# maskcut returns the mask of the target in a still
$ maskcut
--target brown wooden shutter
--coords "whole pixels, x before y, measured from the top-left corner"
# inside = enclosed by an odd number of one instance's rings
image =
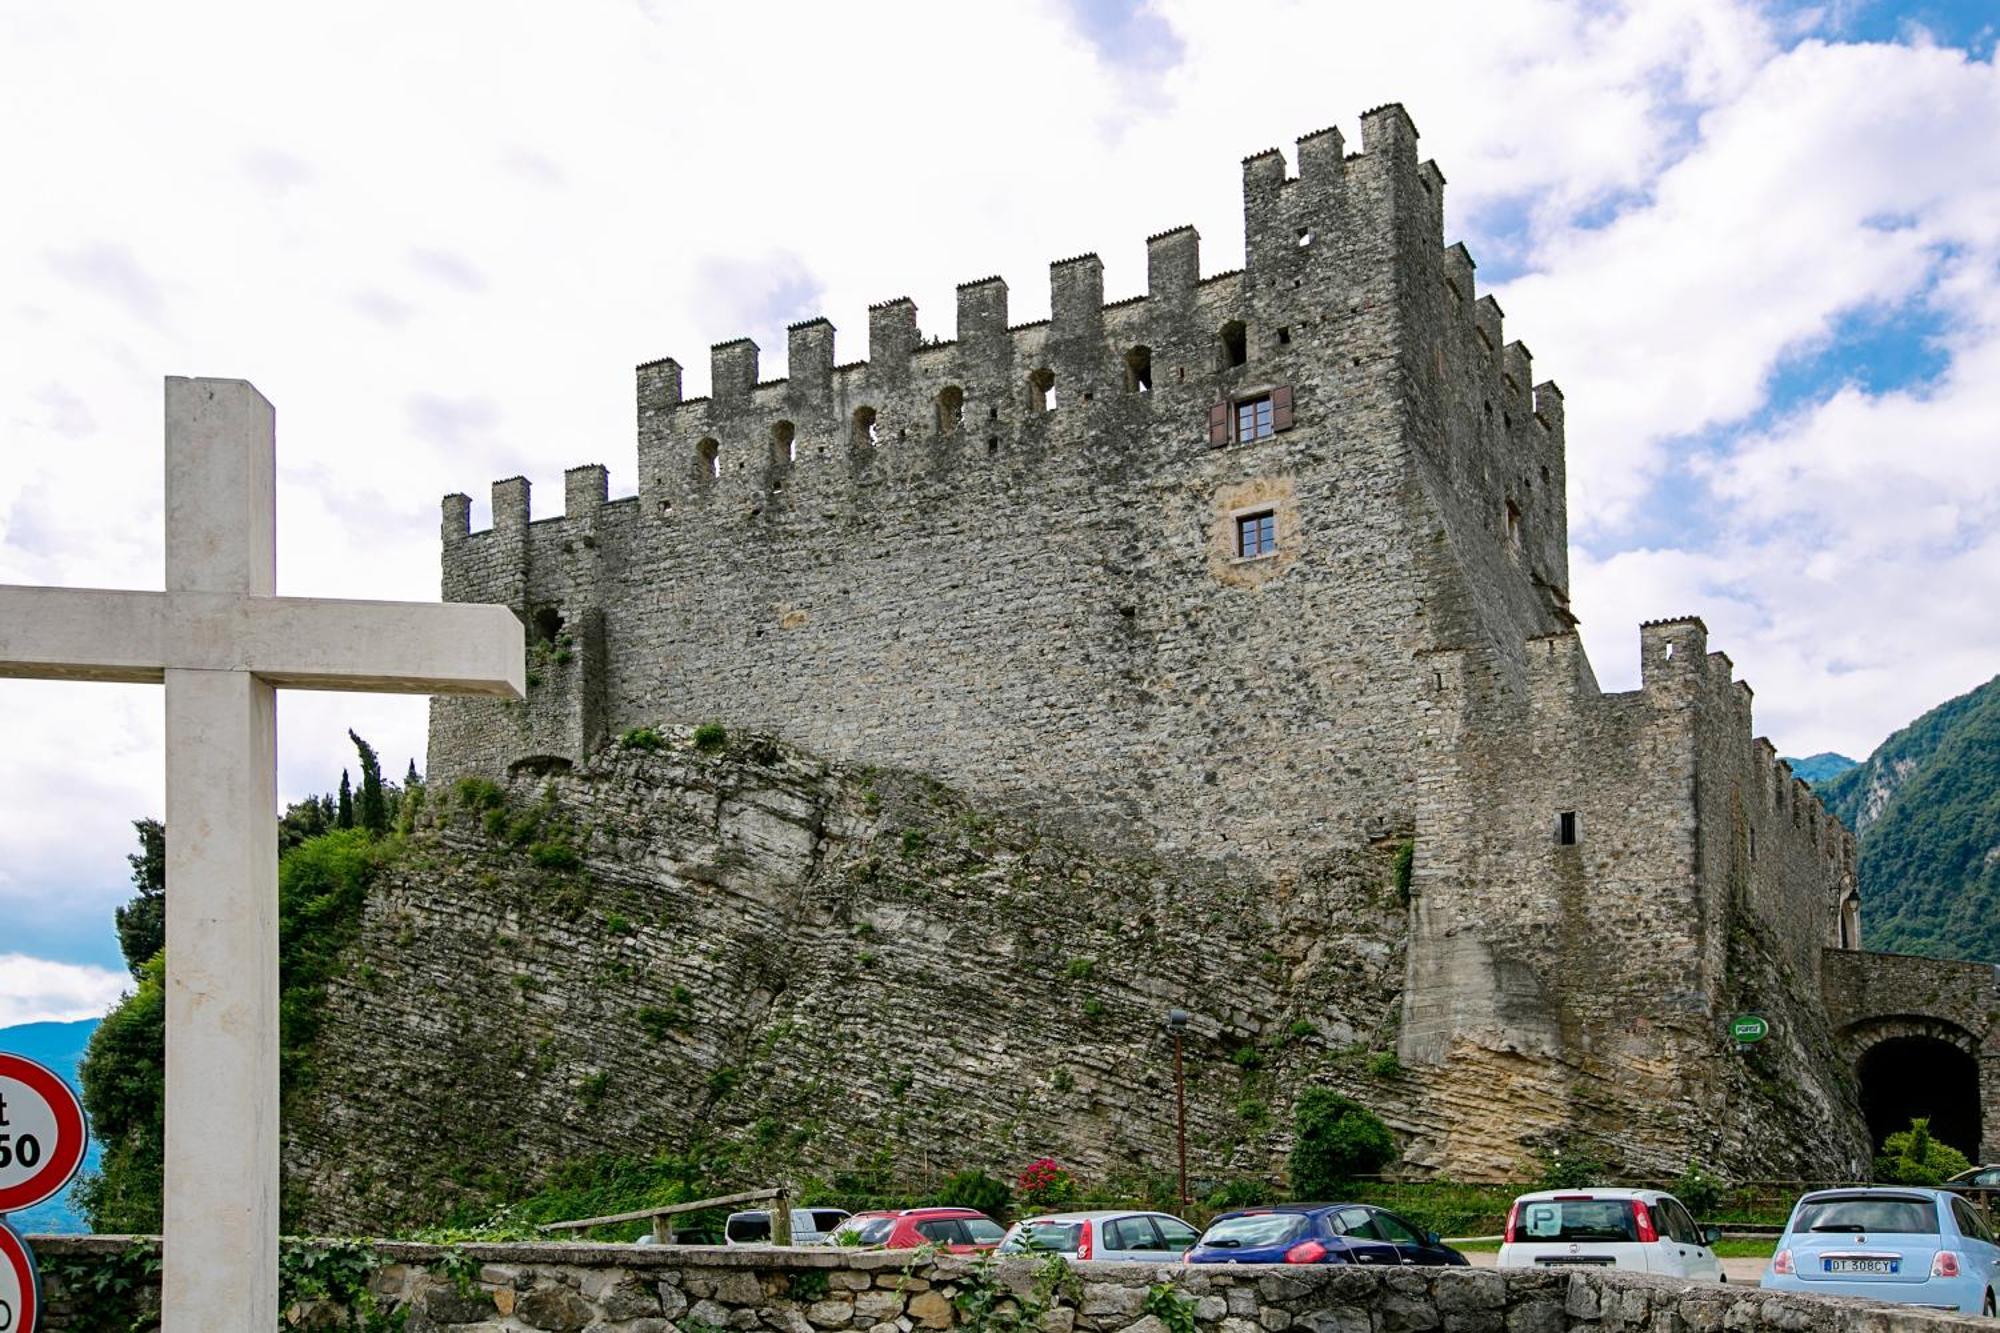
[[[1231,405],[1225,401],[1212,405],[1209,414],[1209,441],[1211,445],[1224,445],[1229,443]]]
[[[1290,386],[1275,386],[1271,393],[1273,431],[1281,431],[1289,429],[1293,426],[1293,392]]]

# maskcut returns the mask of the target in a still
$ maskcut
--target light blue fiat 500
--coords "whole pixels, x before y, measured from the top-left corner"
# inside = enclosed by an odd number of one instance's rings
[[[1796,1205],[1760,1285],[1765,1288],[1895,1302],[1990,1316],[1996,1315],[1996,1288],[2000,1288],[2000,1246],[1986,1220],[1960,1196],[1937,1189],[1872,1187],[1828,1190],[1806,1194]]]

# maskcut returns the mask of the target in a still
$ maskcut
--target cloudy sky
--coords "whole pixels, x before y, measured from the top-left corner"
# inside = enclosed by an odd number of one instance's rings
[[[1606,688],[1635,684],[1636,621],[1697,611],[1757,690],[1759,725],[1787,753],[1865,753],[1900,723],[2000,671],[2000,98],[1993,0],[1758,5],[1747,0],[1492,0],[1384,5],[1332,0],[1017,0],[1013,3],[351,3],[328,7],[5,0],[0,13],[0,582],[160,586],[160,379],[171,373],[251,378],[278,407],[282,593],[435,597],[437,497],[465,489],[483,526],[487,481],[520,472],[537,485],[536,514],[559,513],[563,468],[601,460],[620,494],[634,488],[631,366],[675,354],[703,393],[709,344],[748,333],[781,375],[785,323],[824,312],[841,329],[840,360],[864,356],[867,303],[910,294],[928,332],[951,334],[955,283],[1002,272],[1019,321],[1045,314],[1048,260],[1095,249],[1114,299],[1144,289],[1144,235],[1193,222],[1211,273],[1241,263],[1240,157],[1333,123],[1354,139],[1365,107],[1402,100],[1448,178],[1447,224],[1568,402],[1574,599]],[[152,687],[0,683],[0,1023],[97,1013],[121,985],[110,911],[125,895],[131,818],[161,811],[161,698]],[[423,747],[422,701],[289,693],[281,704],[281,789],[287,799],[334,785],[355,725],[397,771]]]

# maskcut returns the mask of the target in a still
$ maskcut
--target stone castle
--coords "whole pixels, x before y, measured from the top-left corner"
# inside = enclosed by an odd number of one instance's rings
[[[672,359],[637,368],[637,495],[610,500],[603,466],[569,471],[562,517],[533,519],[525,479],[495,483],[490,530],[471,532],[466,495],[444,500],[443,595],[511,605],[531,628],[529,702],[435,701],[429,756],[434,786],[469,776],[536,784],[604,815],[635,779],[616,741],[631,730],[716,722],[859,773],[914,772],[1091,855],[1142,855],[1195,923],[1169,953],[1126,957],[1120,984],[1135,1013],[1182,1004],[1214,1040],[1275,1050],[1284,1024],[1394,1052],[1368,1077],[1337,1061],[1287,1063],[1270,1096],[1311,1081],[1347,1084],[1391,1118],[1412,1171],[1519,1179],[1530,1150],[1592,1136],[1625,1171],[1669,1173],[1694,1160],[1734,1173],[1842,1176],[1869,1154],[1867,1056],[1881,1043],[1936,1042],[1996,1072],[1973,1075],[1974,1126],[2000,1112],[2000,1063],[1985,1053],[1994,992],[1988,971],[1861,954],[1854,839],[1752,729],[1751,691],[1692,616],[1641,625],[1642,687],[1600,691],[1569,611],[1563,398],[1475,287],[1473,258],[1442,236],[1442,177],[1400,105],[1365,114],[1359,154],[1328,129],[1244,162],[1245,266],[1204,276],[1192,227],[1148,238],[1146,294],[1108,303],[1096,254],[1051,265],[1052,318],[1015,326],[999,276],[960,286],[954,338],[926,337],[909,299],[870,309],[867,361],[837,363],[832,324],[815,318],[788,330],[788,378],[765,381],[749,339],[714,346],[710,397],[688,398]],[[960,1088],[1040,1088],[1053,1054],[999,1042],[960,1071]],[[1093,1105],[1136,1105],[1158,1076],[1120,1073],[1163,1049],[1146,1033],[1097,1063]],[[826,811],[803,822],[799,894],[842,833]],[[994,963],[997,988],[1033,988],[1059,943]],[[1247,925],[1200,906],[1231,882],[1276,906]],[[1766,1017],[1771,1035],[1741,1048],[1727,1029],[1745,1011]],[[1110,1140],[1052,1146],[1110,1161]],[[836,971],[853,941],[811,946]],[[1214,1156],[1257,1154],[1219,1131]],[[884,925],[884,967],[907,958]],[[775,992],[742,983],[761,1016]],[[915,938],[942,926],[897,915]]]

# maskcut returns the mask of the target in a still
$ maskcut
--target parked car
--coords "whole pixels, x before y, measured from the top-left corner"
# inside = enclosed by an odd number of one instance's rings
[[[1991,1210],[2000,1194],[2000,1165],[1983,1165],[1960,1173],[1943,1182],[1943,1188],[1962,1194],[1981,1206]]]
[[[2000,1284],[2000,1245],[1982,1215],[1961,1197],[1941,1189],[1906,1187],[1864,1187],[1810,1192],[1797,1202],[1760,1283],[1763,1288],[1867,1298],[1991,1316],[1996,1315],[1996,1284]]]
[[[1520,1195],[1511,1207],[1498,1260],[1498,1267],[1543,1267],[1561,1265],[1605,1266],[1713,1282],[1727,1281],[1713,1247],[1720,1238],[1719,1229],[1699,1227],[1683,1204],[1672,1195],[1658,1190],[1591,1188],[1579,1190],[1553,1190]]]
[[[1164,1262],[1174,1260],[1194,1246],[1200,1235],[1191,1225],[1167,1213],[1126,1210],[1102,1210],[1050,1214],[1024,1219],[1011,1226],[997,1249],[1000,1254],[1058,1253],[1071,1260]]]
[[[899,1210],[877,1210],[853,1214],[836,1229],[830,1239],[832,1244],[877,1248],[913,1248],[930,1243],[953,1253],[975,1253],[994,1250],[1005,1236],[1004,1229],[984,1214],[972,1209],[959,1207],[924,1207]]]
[[[1238,1210],[1218,1215],[1184,1258],[1189,1263],[1258,1263],[1464,1266],[1468,1260],[1433,1233],[1423,1232],[1388,1210],[1361,1204],[1297,1204]]]
[[[793,1245],[824,1245],[838,1226],[851,1215],[845,1210],[830,1208],[794,1208],[790,1210]],[[724,1226],[724,1241],[728,1246],[771,1244],[771,1211],[766,1208],[736,1212],[729,1215]]]

